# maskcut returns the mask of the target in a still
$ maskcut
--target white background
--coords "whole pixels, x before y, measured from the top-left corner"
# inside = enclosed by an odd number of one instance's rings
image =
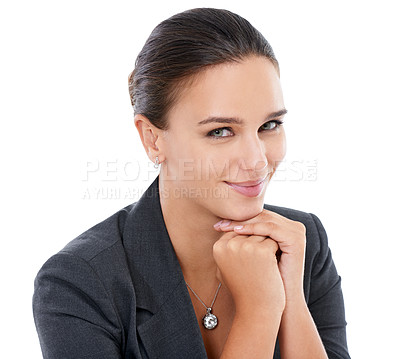
[[[262,1],[262,5],[249,1],[141,1],[28,1],[2,2],[0,10],[1,58],[0,76],[1,96],[1,249],[0,253],[2,342],[0,353],[1,358],[42,358],[31,312],[31,301],[34,277],[45,260],[86,229],[133,201],[150,182],[144,179],[155,176],[142,149],[134,126],[127,88],[127,78],[134,65],[134,61],[151,30],[163,19],[188,8],[209,6],[229,9],[247,18],[270,42],[279,60],[286,107],[290,110],[285,123],[289,146],[284,170],[267,191],[266,202],[316,213],[325,225],[336,265],[343,280],[348,326],[348,344],[352,358],[398,358],[399,288],[399,190],[399,83],[399,20],[395,1]],[[134,172],[134,166],[140,169],[139,179],[128,181]]]

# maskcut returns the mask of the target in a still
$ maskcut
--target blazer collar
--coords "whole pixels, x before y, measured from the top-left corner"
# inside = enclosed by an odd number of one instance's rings
[[[124,244],[135,290],[137,312],[137,330],[149,357],[165,358],[169,357],[178,358],[207,358],[200,330],[179,262],[176,255],[166,228],[160,204],[158,176],[129,213],[123,231]],[[138,315],[141,310],[143,315]]]

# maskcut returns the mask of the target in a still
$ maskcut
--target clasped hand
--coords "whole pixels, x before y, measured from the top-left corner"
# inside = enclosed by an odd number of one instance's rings
[[[282,311],[288,303],[304,302],[303,285],[303,280],[305,253],[306,244],[305,227],[301,222],[291,220],[271,211],[263,210],[259,215],[243,222],[224,220],[217,223],[214,227],[217,231],[225,232],[214,246],[214,257],[218,267],[218,275],[231,292],[237,306],[266,305],[267,308]]]

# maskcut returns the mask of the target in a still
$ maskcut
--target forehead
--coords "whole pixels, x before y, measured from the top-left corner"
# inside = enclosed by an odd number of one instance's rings
[[[249,118],[263,117],[269,113],[279,110],[284,107],[283,97],[278,72],[268,58],[253,56],[236,63],[226,63],[207,68],[188,81],[179,89],[180,93],[168,117],[172,126],[175,118],[185,117],[187,122],[190,118],[197,119],[209,116],[227,116]]]

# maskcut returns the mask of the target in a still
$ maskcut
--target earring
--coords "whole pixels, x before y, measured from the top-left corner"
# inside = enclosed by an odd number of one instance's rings
[[[158,155],[157,157],[156,155],[154,166],[155,169],[158,169],[159,167],[159,163],[160,165],[159,160]]]

